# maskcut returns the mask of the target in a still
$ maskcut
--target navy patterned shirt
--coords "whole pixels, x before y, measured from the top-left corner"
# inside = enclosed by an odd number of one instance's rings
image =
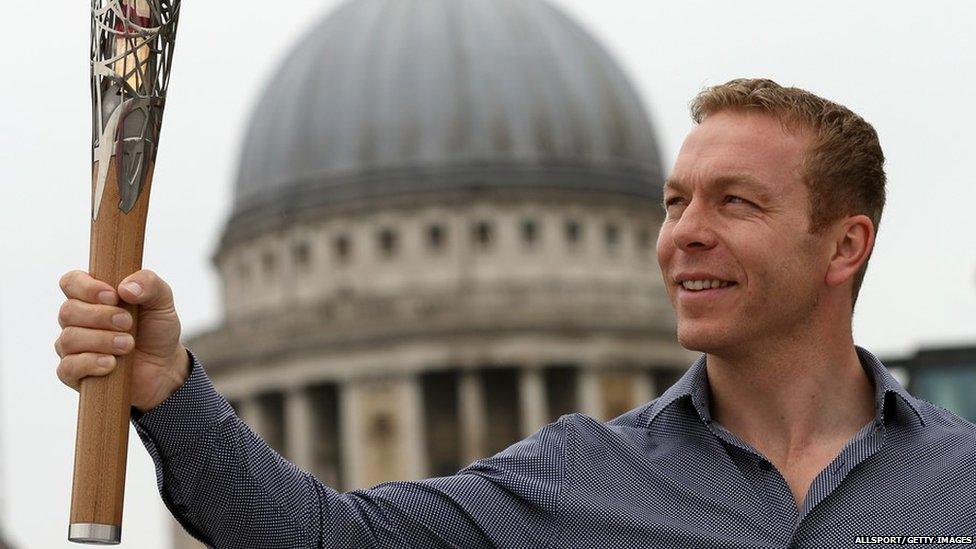
[[[158,488],[167,507],[189,533],[209,545],[221,548],[619,548],[803,548],[848,547],[863,543],[904,544],[912,536],[939,546],[941,536],[955,536],[954,543],[976,540],[976,426],[946,410],[910,396],[873,354],[856,346],[861,363],[875,384],[876,414],[813,481],[801,510],[781,473],[755,449],[711,419],[705,354],[662,396],[605,423],[581,414],[567,414],[494,456],[475,461],[454,475],[417,481],[386,482],[367,489],[339,493],[281,457],[238,418],[226,400],[218,393],[193,353],[189,380],[165,402],[143,415],[134,410],[133,423],[156,465]]]

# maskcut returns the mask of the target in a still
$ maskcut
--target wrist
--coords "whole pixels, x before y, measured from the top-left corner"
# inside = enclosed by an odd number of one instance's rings
[[[189,376],[190,372],[190,361],[189,354],[184,346],[180,344],[176,353],[173,365],[170,370],[172,376],[173,382],[171,394],[180,388],[185,383]]]
[[[182,387],[190,377],[191,363],[187,349],[181,343],[177,350],[167,362],[166,370],[162,375],[162,380],[157,386],[155,396],[148,404],[139,405],[134,404],[135,409],[142,413],[147,413],[165,401]]]

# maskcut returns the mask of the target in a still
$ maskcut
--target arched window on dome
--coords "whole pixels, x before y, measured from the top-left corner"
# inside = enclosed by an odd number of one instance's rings
[[[640,227],[637,232],[636,240],[638,252],[643,255],[647,253],[650,249],[650,244],[651,240],[650,231],[647,227]]]
[[[564,229],[565,239],[568,246],[572,251],[576,251],[578,248],[582,239],[583,226],[578,220],[567,220],[564,225]]]
[[[351,256],[351,242],[349,236],[345,234],[341,234],[334,239],[334,251],[336,259],[340,263],[347,263]]]
[[[268,250],[264,252],[262,256],[262,265],[264,273],[267,278],[270,278],[274,276],[276,266],[276,262],[275,257],[273,251]]]
[[[393,257],[397,252],[398,242],[397,233],[391,228],[386,227],[379,232],[379,245],[382,257],[389,259]]]
[[[446,229],[440,224],[432,224],[427,227],[426,234],[426,240],[428,249],[435,252],[439,252],[443,250],[446,242]]]
[[[522,241],[525,247],[530,248],[535,246],[539,239],[539,227],[536,221],[531,219],[522,220],[521,231]]]
[[[494,228],[490,221],[479,221],[473,225],[472,236],[473,239],[478,248],[482,250],[488,250],[493,245],[494,235]]]
[[[307,270],[310,264],[310,257],[311,253],[309,243],[303,240],[296,243],[292,249],[292,254],[294,262],[299,268],[302,271]]]
[[[604,228],[604,234],[607,252],[610,254],[615,254],[619,251],[620,245],[620,231],[618,226],[613,223],[607,223]]]

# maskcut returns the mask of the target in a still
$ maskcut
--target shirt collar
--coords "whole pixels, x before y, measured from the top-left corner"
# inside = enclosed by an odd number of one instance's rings
[[[710,414],[710,391],[707,379],[706,354],[702,354],[676,383],[669,388],[646,409],[637,420],[638,425],[648,428],[661,412],[682,397],[689,397],[703,422],[708,423],[712,421]],[[875,393],[876,425],[884,424],[885,413],[894,405],[894,400],[889,406],[887,398],[887,393],[893,393],[906,403],[918,418],[921,425],[925,425],[918,401],[904,389],[877,357],[865,349],[855,345],[855,349],[864,368],[874,383]]]

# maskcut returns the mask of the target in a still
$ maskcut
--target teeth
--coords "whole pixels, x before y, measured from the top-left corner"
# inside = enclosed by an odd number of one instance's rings
[[[681,283],[686,289],[695,291],[699,290],[723,287],[730,285],[730,282],[717,280],[698,280],[694,281],[685,281]]]

